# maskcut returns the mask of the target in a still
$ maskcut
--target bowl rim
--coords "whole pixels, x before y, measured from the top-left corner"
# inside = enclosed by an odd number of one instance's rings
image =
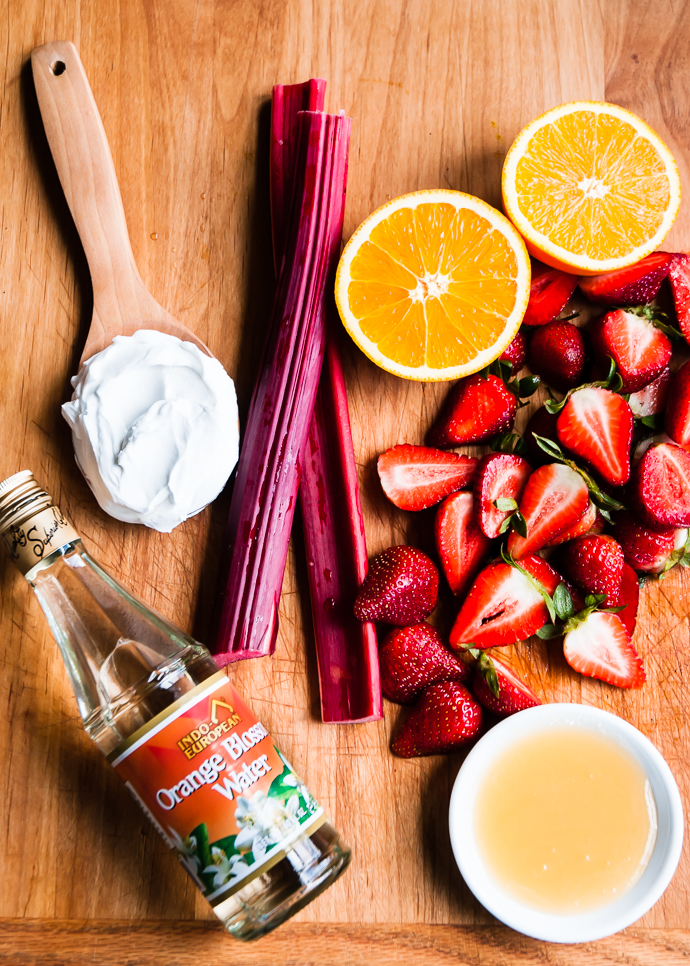
[[[488,911],[505,924],[523,934],[539,940],[560,943],[589,942],[609,936],[633,924],[655,904],[668,886],[679,862],[683,843],[684,825],[682,802],[676,781],[666,761],[650,740],[631,724],[618,716],[593,706],[576,703],[553,703],[530,708],[504,719],[485,733],[468,754],[455,779],[449,806],[449,827],[452,850],[459,869],[469,889]],[[618,900],[605,906],[570,915],[546,912],[526,905],[504,892],[486,870],[473,836],[467,834],[467,814],[473,814],[476,795],[482,780],[492,763],[512,745],[528,735],[541,733],[556,725],[583,728],[613,740],[633,755],[646,772],[657,804],[658,827],[656,841],[647,866],[636,884]]]

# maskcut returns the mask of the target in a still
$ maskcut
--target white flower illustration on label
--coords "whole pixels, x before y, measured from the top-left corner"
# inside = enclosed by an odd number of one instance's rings
[[[278,844],[294,829],[300,824],[296,816],[299,805],[299,795],[293,794],[284,805],[276,798],[267,796],[263,791],[257,791],[251,797],[241,796],[237,799],[237,807],[235,813],[235,820],[240,830],[235,841],[235,847],[240,851],[251,851],[256,861],[261,860],[269,849]]]
[[[203,870],[204,874],[213,874],[213,888],[217,889],[226,884],[231,885],[240,880],[250,871],[250,867],[243,861],[240,855],[233,855],[229,858],[223,850],[214,846],[211,849],[213,865],[208,866]]]

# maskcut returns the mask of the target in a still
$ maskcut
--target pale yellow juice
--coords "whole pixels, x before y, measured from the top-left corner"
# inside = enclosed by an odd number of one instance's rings
[[[642,766],[617,744],[593,732],[559,726],[548,733],[524,738],[498,759],[478,790],[474,815],[474,830],[479,851],[489,872],[504,891],[531,907],[557,913],[576,913],[613,903],[633,886],[648,863],[656,837],[656,809],[651,789]]]

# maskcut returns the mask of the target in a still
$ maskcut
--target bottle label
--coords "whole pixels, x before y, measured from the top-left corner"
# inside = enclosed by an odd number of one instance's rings
[[[12,526],[2,533],[3,543],[10,556],[24,576],[38,563],[56,550],[80,537],[56,505],[40,511],[18,526]]]
[[[308,829],[313,832],[326,820],[322,809],[275,745],[269,735],[221,670],[145,725],[110,755],[111,763],[210,903],[216,906],[283,858],[290,844]]]

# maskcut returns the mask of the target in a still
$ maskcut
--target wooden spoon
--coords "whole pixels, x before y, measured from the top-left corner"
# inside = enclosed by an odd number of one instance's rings
[[[93,315],[80,363],[110,345],[115,335],[131,335],[139,329],[154,329],[193,343],[208,355],[212,355],[206,346],[185,326],[164,309],[147,290],[137,270],[128,234],[122,201],[107,137],[87,77],[75,46],[68,41],[56,41],[34,49],[31,55],[32,69],[38,101],[47,137],[61,183],[87,258],[93,285]]]

